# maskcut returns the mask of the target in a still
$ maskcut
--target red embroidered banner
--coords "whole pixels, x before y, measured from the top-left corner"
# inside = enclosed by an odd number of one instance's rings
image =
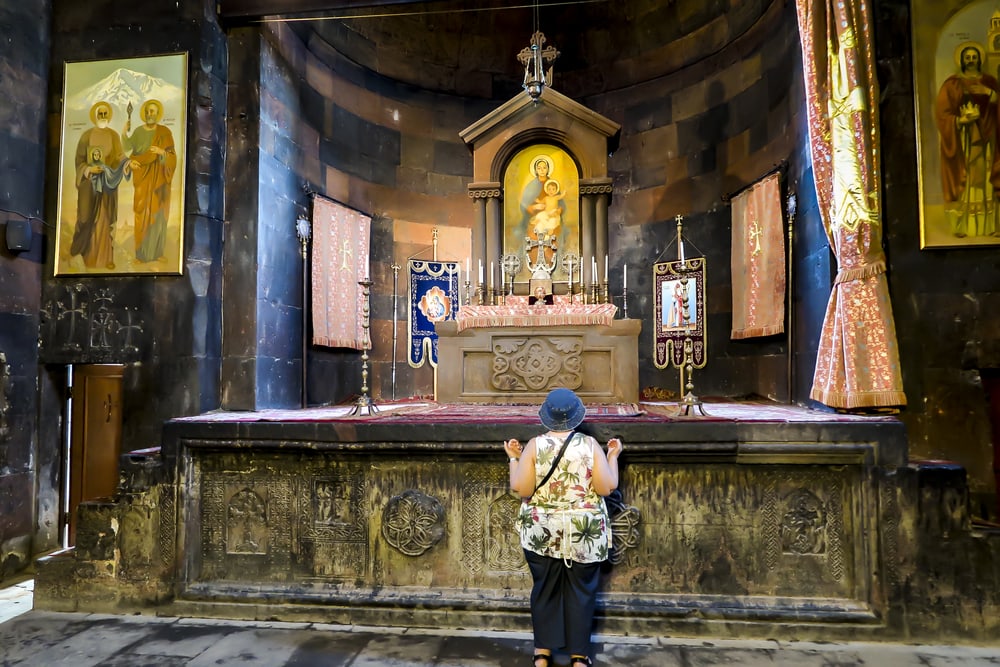
[[[731,257],[733,312],[731,339],[741,339],[778,334],[784,332],[784,311],[786,280],[785,249],[783,239],[783,222],[780,192],[780,174],[774,173],[732,198],[732,253]]]
[[[341,204],[318,196],[313,197],[312,282],[312,301],[313,345],[359,349],[364,348],[363,307],[363,292],[358,282],[369,278],[369,249],[371,218]]]

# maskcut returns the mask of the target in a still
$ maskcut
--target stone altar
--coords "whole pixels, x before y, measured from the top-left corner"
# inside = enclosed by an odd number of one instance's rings
[[[592,306],[527,308],[495,307],[466,307],[457,320],[438,323],[438,400],[447,403],[542,403],[547,392],[556,387],[572,388],[586,403],[638,403],[638,338],[641,328],[641,320],[613,320],[615,306],[608,304],[597,304]],[[498,326],[483,326],[491,322]]]
[[[39,609],[128,613],[140,609],[166,615],[253,618],[398,626],[528,629],[530,580],[511,523],[518,500],[510,494],[501,441],[511,436],[525,441],[540,430],[531,407],[433,406],[428,416],[386,410],[367,419],[308,410],[277,415],[246,413],[214,414],[174,420],[165,429],[162,453],[125,460],[123,491],[116,500],[85,505],[78,550],[40,561],[34,602]],[[893,471],[905,464],[905,430],[896,419],[820,415],[788,407],[711,405],[711,417],[680,420],[660,416],[645,402],[634,417],[589,415],[583,429],[601,441],[620,435],[626,443],[621,485],[629,510],[613,519],[617,554],[599,595],[598,630],[614,634],[845,638],[895,637],[915,628],[889,604],[900,582],[898,545],[900,517]]]

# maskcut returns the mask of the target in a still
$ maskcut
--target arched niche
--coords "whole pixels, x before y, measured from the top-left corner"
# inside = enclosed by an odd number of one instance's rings
[[[616,148],[621,129],[619,125],[550,88],[544,88],[536,99],[523,92],[463,130],[460,135],[473,154],[473,179],[467,188],[474,207],[471,256],[472,282],[477,282],[477,266],[499,266],[502,254],[514,252],[522,256],[524,249],[516,225],[525,225],[524,221],[513,219],[524,191],[520,188],[513,192],[511,172],[518,160],[531,165],[534,149],[543,152],[540,147],[553,147],[565,172],[573,167],[573,191],[564,192],[575,206],[576,219],[564,221],[566,225],[574,225],[576,247],[581,258],[604,258],[608,248],[608,210],[613,189],[607,170],[607,158]],[[515,292],[527,293],[528,281],[515,281]],[[489,286],[495,285],[496,276],[484,275],[484,282]]]

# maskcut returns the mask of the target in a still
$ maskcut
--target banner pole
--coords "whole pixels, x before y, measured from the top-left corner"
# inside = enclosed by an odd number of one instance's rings
[[[394,262],[391,266],[393,273],[393,304],[392,308],[393,316],[392,339],[391,385],[391,396],[394,401],[396,398],[396,376],[398,340],[398,274],[401,266]]]

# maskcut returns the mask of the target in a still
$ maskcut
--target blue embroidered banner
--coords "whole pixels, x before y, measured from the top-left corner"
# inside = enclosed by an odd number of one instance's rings
[[[460,303],[460,283],[459,266],[457,262],[448,262],[408,260],[409,290],[408,335],[408,364],[414,368],[420,368],[428,359],[433,368],[437,366],[437,335],[433,325],[438,322],[456,318]]]

